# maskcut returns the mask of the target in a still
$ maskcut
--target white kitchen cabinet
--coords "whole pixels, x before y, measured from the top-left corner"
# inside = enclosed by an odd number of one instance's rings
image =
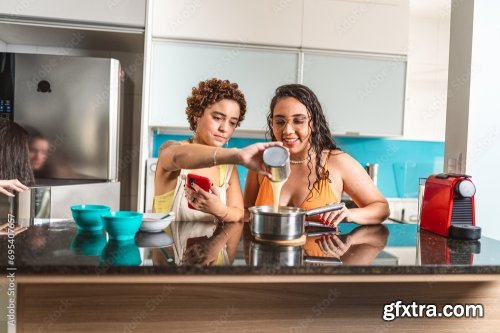
[[[172,127],[185,129],[189,126],[185,116],[186,99],[191,93],[192,87],[197,86],[199,81],[214,77],[238,83],[240,88],[245,95],[247,103],[247,112],[244,120],[238,131],[247,130],[264,132],[266,125],[266,116],[275,88],[286,83],[296,83],[299,53],[285,50],[254,48],[244,48],[238,45],[232,47],[209,44],[154,41],[152,46],[149,125],[153,127]]]
[[[145,28],[146,0],[88,0],[84,1],[76,0],[54,0],[32,1],[2,0],[0,3],[0,13],[4,19],[19,20],[27,19],[32,20],[42,20],[47,21],[53,24],[56,22],[77,22],[87,24],[102,24],[111,26],[124,27]]]
[[[408,63],[408,72],[404,134],[405,138],[411,139],[435,141],[445,141],[446,114],[448,91],[448,62],[450,27],[450,17],[449,12],[443,11],[438,12],[432,16],[417,16],[411,15],[410,20]],[[453,87],[462,85],[464,77],[450,82],[451,92],[451,97],[457,92]]]
[[[318,48],[322,49],[393,54],[406,54],[408,45],[408,30],[409,8],[408,0],[360,0],[356,1],[334,0],[304,0],[304,9],[302,47],[307,48]]]
[[[399,136],[403,134],[403,125],[405,86],[406,62],[398,58],[390,59],[314,53],[308,52],[304,56],[303,82],[316,93],[321,103],[333,134],[342,135],[387,136]]]
[[[231,42],[243,44],[256,44],[290,46],[300,47],[301,37],[303,0],[165,0],[153,0],[153,24],[152,33],[153,37],[160,37]]]

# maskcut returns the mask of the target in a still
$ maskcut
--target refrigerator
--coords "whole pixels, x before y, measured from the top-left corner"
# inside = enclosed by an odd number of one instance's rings
[[[20,217],[27,218],[31,224],[38,215],[38,221],[53,218],[71,218],[69,206],[73,204],[97,203],[110,205],[115,211],[120,207],[119,161],[121,104],[123,93],[121,87],[123,73],[118,60],[110,58],[79,57],[62,55],[51,55],[0,53],[0,102],[0,117],[11,119],[24,127],[30,135],[30,161],[35,174],[36,184],[28,193],[22,192],[9,207]]]

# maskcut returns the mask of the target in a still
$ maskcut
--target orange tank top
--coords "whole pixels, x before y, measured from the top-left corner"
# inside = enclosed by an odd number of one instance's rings
[[[324,206],[333,203],[338,203],[339,199],[333,190],[329,179],[325,177],[319,181],[319,191],[313,188],[304,201],[300,204],[299,208],[307,210]],[[273,193],[270,181],[266,176],[261,182],[255,204],[257,206],[273,205]],[[309,221],[318,221],[317,215],[305,218]]]

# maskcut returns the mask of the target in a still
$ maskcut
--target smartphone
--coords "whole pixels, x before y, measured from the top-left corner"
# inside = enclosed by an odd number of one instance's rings
[[[190,173],[190,174],[187,175],[186,180],[186,185],[187,187],[193,189],[192,184],[196,184],[197,185],[205,191],[208,192],[210,191],[210,187],[211,183],[210,179],[206,177]],[[188,202],[188,207],[192,209],[194,209],[194,207],[189,203]]]

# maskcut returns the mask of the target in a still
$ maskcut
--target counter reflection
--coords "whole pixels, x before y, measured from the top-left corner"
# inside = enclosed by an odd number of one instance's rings
[[[375,225],[371,226],[360,226],[347,233],[338,234],[333,230],[319,228],[307,230],[305,244],[280,244],[273,242],[266,242],[256,241],[245,232],[237,249],[232,252],[228,252],[228,247],[219,241],[216,233],[210,236],[196,234],[191,232],[187,235],[172,234],[173,244],[164,248],[152,250],[151,257],[154,266],[173,265],[196,265],[209,266],[248,265],[253,267],[264,266],[283,266],[298,267],[308,265],[370,265],[386,246],[389,233],[388,229],[383,225]],[[167,234],[177,229],[167,229]]]

